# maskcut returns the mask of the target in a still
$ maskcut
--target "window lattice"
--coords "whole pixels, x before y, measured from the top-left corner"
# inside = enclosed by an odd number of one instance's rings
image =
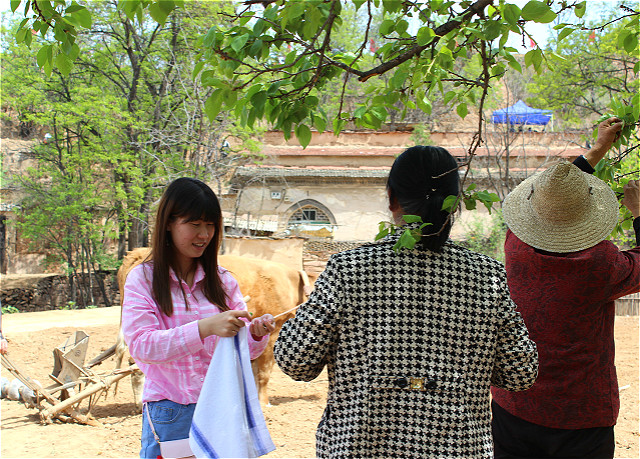
[[[290,222],[302,222],[325,223],[330,223],[330,220],[326,213],[319,209],[315,207],[311,206],[304,206],[295,212],[294,212],[290,218]]]

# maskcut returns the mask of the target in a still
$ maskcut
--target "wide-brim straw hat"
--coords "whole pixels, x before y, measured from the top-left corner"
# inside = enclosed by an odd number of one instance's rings
[[[575,252],[592,247],[605,239],[614,229],[618,220],[619,206],[614,192],[606,183],[594,176],[583,172],[576,165],[563,161],[544,171],[524,180],[506,197],[503,203],[504,220],[513,233],[522,241],[535,248],[550,252],[561,253]]]

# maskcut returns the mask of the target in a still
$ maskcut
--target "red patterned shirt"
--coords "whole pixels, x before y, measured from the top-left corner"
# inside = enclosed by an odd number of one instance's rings
[[[532,423],[552,428],[575,429],[613,426],[616,422],[619,409],[619,397],[614,358],[614,333],[615,299],[640,290],[640,247],[621,252],[611,241],[604,241],[591,248],[582,251],[564,254],[551,254],[538,251],[519,240],[512,232],[508,230],[505,243],[506,269],[511,295],[529,330],[530,337],[537,344],[539,355],[539,373],[536,383],[528,391],[510,392],[492,387],[493,398],[502,407],[512,414]]]

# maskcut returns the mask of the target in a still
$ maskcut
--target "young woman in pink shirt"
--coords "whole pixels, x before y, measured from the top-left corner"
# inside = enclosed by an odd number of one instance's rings
[[[222,213],[217,197],[207,185],[197,179],[179,178],[170,184],[165,191],[158,208],[150,258],[132,269],[125,282],[122,319],[122,329],[131,354],[146,377],[142,398],[144,405],[140,458],[157,458],[161,452],[149,423],[150,418],[160,442],[188,438],[193,414],[213,352],[219,337],[231,337],[250,322],[249,347],[252,360],[260,355],[268,344],[268,335],[275,329],[273,317],[268,314],[252,320],[237,284],[231,274],[217,263],[218,252],[222,238]]]

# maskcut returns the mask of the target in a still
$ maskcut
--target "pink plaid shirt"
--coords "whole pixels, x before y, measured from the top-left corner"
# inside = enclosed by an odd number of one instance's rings
[[[201,285],[205,271],[199,266],[194,278],[193,288],[182,282],[189,306],[188,311],[175,273],[171,271],[171,291],[174,311],[171,317],[162,314],[152,295],[152,263],[143,263],[133,268],[126,278],[122,314],[122,328],[130,353],[146,377],[142,398],[143,402],[167,399],[182,404],[196,403],[201,390],[206,373],[219,337],[214,335],[201,340],[198,329],[197,320],[219,313],[218,307],[205,298]],[[218,267],[223,287],[228,295],[228,307],[235,310],[247,310],[236,281],[226,269]],[[256,342],[248,332],[251,359],[258,357],[264,350],[269,340],[267,336]]]

